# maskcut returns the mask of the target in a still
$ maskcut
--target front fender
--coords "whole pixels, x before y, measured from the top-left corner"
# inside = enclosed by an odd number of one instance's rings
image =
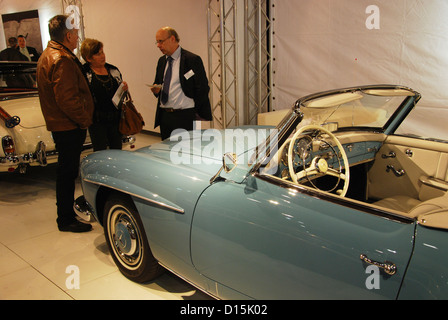
[[[150,191],[132,183],[113,177],[101,174],[88,174],[83,177],[83,183],[87,189],[87,183],[96,186],[97,191],[99,187],[106,187],[113,190],[118,191],[151,203],[158,206],[171,210],[177,213],[184,214],[184,209],[177,205],[162,197],[155,192]],[[93,208],[97,208],[96,203],[96,199],[90,199],[92,198],[86,200],[91,204]],[[95,210],[95,214],[98,221],[98,215]]]
[[[111,196],[111,190],[116,190],[129,195],[133,200],[142,221],[149,245],[154,256],[160,263],[177,273],[185,276],[191,272],[190,243],[190,234],[192,217],[197,201],[204,189],[210,186],[211,171],[217,170],[218,165],[214,164],[212,169],[202,164],[194,165],[176,164],[158,154],[125,151],[109,150],[93,153],[84,159],[81,166],[81,175],[83,191],[86,200],[93,209],[92,213],[99,222],[103,222],[103,210],[105,202]]]
[[[108,195],[107,190],[116,190],[156,207],[182,215],[188,213],[192,214],[196,200],[201,192],[209,185],[210,174],[208,170],[204,170],[204,166],[198,165],[202,172],[196,167],[192,167],[179,164],[175,164],[168,160],[146,153],[112,150],[93,153],[85,158],[81,165],[81,177],[84,196],[94,211],[94,216],[101,222],[102,206]]]

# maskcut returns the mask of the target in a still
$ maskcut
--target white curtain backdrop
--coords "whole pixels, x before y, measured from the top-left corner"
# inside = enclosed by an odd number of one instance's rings
[[[297,98],[317,91],[368,84],[396,84],[410,87],[422,94],[423,98],[413,115],[412,128],[415,133],[417,127],[421,134],[427,136],[431,133],[435,137],[448,139],[446,127],[448,115],[448,1],[442,0],[273,0],[274,30],[274,82],[275,110],[290,108]],[[433,122],[430,126],[425,127],[422,120],[430,116]]]

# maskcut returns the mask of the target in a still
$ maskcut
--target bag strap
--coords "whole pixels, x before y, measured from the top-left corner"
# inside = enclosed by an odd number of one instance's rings
[[[122,109],[126,102],[127,102],[131,101],[131,102],[133,101],[130,94],[129,89],[127,92],[122,99],[123,99],[123,100],[121,104],[121,107]]]

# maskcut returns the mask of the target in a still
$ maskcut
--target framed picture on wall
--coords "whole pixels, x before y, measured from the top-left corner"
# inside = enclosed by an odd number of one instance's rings
[[[41,34],[40,27],[38,10],[30,10],[32,11],[27,11],[8,14],[2,14],[2,18],[5,37],[7,43],[6,44],[8,47],[8,39],[11,37],[17,37],[21,35],[25,38],[27,47],[32,47],[40,54],[43,50]]]

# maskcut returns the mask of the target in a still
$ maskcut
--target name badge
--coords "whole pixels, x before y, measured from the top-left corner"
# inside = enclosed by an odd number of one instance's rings
[[[194,77],[195,72],[194,74],[193,70],[188,71],[187,74],[186,72],[184,76],[187,80],[190,79],[193,75]]]

